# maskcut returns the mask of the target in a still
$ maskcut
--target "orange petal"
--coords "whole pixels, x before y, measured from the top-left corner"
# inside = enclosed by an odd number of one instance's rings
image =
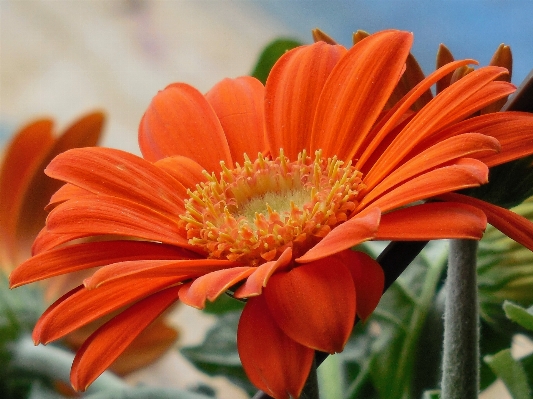
[[[379,225],[381,213],[378,208],[373,208],[367,210],[336,227],[323,238],[322,240],[309,250],[301,257],[295,260],[299,263],[305,263],[315,261],[333,255],[370,239],[374,237]]]
[[[336,255],[350,271],[355,286],[357,309],[357,314],[362,320],[366,320],[376,308],[380,300],[384,290],[384,273],[379,263],[366,254],[358,251],[347,250]]]
[[[99,195],[103,194],[127,199],[174,214],[184,212],[183,198],[187,198],[186,189],[162,170],[141,158],[120,150],[105,148],[84,148],[71,150],[57,156],[45,170],[48,176],[67,182]]]
[[[355,321],[356,305],[356,294],[350,272],[346,267],[336,256],[316,261],[294,268],[287,272],[279,272],[273,275],[263,293],[273,318],[283,331],[291,338],[305,346],[318,350],[330,353],[341,352],[350,336]]]
[[[444,203],[429,203],[405,208],[388,213],[382,216],[376,239],[383,240],[390,240],[409,241],[458,238],[465,239],[481,239],[486,227],[487,218],[483,212],[477,208],[469,205],[450,202]]]
[[[215,171],[220,171],[220,160],[232,166],[232,161],[227,141],[219,121],[213,109],[202,94],[192,86],[182,83],[176,83],[168,86],[156,95],[142,118],[139,128],[139,143],[143,157],[152,162],[170,156],[179,155],[191,158],[210,172]]]
[[[383,109],[403,72],[412,42],[412,33],[389,30],[376,33],[355,44],[334,68],[323,90],[317,107],[311,141],[311,152],[321,148],[325,157],[337,156],[344,160],[352,158],[364,140]]]
[[[485,96],[477,93],[485,89],[482,93],[493,92],[492,88],[497,86],[502,93],[508,93],[508,82],[492,82],[494,79],[507,72],[504,68],[494,67],[484,67],[467,75],[435,97],[429,104],[419,111],[404,129],[400,132],[368,173],[365,181],[369,188],[373,187],[395,168],[404,158],[416,144],[433,133],[468,116],[485,105]],[[501,88],[500,83],[507,86]],[[495,83],[496,86],[490,84]]]
[[[21,215],[24,199],[28,194],[32,180],[37,173],[43,161],[55,142],[52,133],[53,121],[44,119],[35,122],[23,128],[17,132],[11,142],[7,147],[4,154],[0,175],[0,259],[2,266],[15,265],[20,260],[18,254],[20,243],[18,239],[18,225],[21,220]]]
[[[253,298],[249,299],[243,310],[239,323],[237,334],[237,342],[239,354],[243,367],[250,381],[257,387],[276,399],[299,398],[310,370],[314,356],[314,350],[300,344],[291,339],[281,330],[273,319],[263,295]]]
[[[509,210],[497,206],[481,200],[459,194],[452,193],[440,196],[439,199],[460,202],[474,206],[480,209],[486,214],[488,222],[503,233],[520,244],[533,251],[533,223],[527,219]]]
[[[179,260],[150,260],[128,261],[120,262],[113,264],[109,264],[96,271],[91,277],[84,280],[84,285],[89,289],[99,288],[102,284],[111,282],[125,277],[148,278],[179,276],[181,281],[193,277],[200,276],[204,274],[223,269],[234,268],[236,264],[227,260],[211,259],[183,259]]]
[[[197,184],[206,180],[206,178],[203,173],[204,169],[203,167],[193,160],[189,158],[181,156],[170,157],[164,158],[155,162],[154,165],[163,170],[175,179],[186,188],[194,190]]]
[[[235,291],[234,297],[239,298],[245,298],[260,295],[264,286],[265,288],[270,277],[278,270],[282,270],[291,263],[292,257],[292,248],[288,246],[276,261],[267,262],[257,267],[253,273],[247,278],[246,282]]]
[[[273,155],[277,155],[281,147],[289,159],[296,160],[298,153],[305,149],[309,150],[309,141],[318,101],[325,83],[333,68],[347,51],[344,47],[336,45],[330,45],[323,42],[319,42],[311,45],[299,47],[288,52],[279,59],[270,72],[266,85],[265,113],[268,144]]]
[[[112,235],[128,236],[171,244],[190,249],[187,239],[181,236],[182,232],[178,227],[177,218],[173,219],[170,215],[164,215],[150,208],[123,199],[104,196],[100,196],[96,198],[70,200],[58,206],[50,212],[47,221],[48,231],[53,234],[77,234],[81,236]]]
[[[10,275],[11,288],[55,276],[122,261],[159,259],[170,259],[191,258],[191,252],[175,247],[151,242],[129,241],[105,241],[78,244],[62,247],[34,256],[16,268]]]
[[[48,204],[45,208],[48,211],[52,209],[58,204],[62,203],[70,199],[91,196],[95,195],[89,191],[68,183],[66,183],[57,190],[51,197]]]
[[[384,212],[421,200],[427,199],[444,193],[481,185],[488,182],[488,169],[484,163],[474,159],[462,158],[448,166],[442,167],[428,172],[405,182],[372,202],[368,201],[364,197],[359,206],[360,210],[366,208],[367,206],[378,207]]]
[[[376,154],[376,150],[384,141],[387,138],[389,142],[393,139],[387,137],[406,117],[416,102],[420,100],[435,83],[449,72],[460,66],[466,65],[470,63],[475,63],[475,61],[467,59],[456,62],[439,69],[431,74],[412,89],[387,112],[380,120],[372,130],[375,133],[368,144],[362,146],[363,151],[361,155],[357,157],[356,169],[361,170],[368,160],[373,158],[377,159]]]
[[[368,192],[365,197],[365,202],[368,203],[373,199],[378,197],[395,186],[403,182],[438,166],[461,157],[472,156],[478,157],[488,153],[492,154],[500,150],[500,144],[495,138],[476,133],[465,133],[439,142],[422,152],[416,155],[405,163],[393,171],[381,182]]]
[[[172,287],[154,294],[135,304],[102,326],[89,337],[78,351],[73,362],[71,372],[71,382],[75,390],[84,391],[102,373],[107,369],[138,335],[164,311],[178,299],[178,287]]]
[[[190,284],[185,285],[180,291],[180,300],[187,305],[200,309],[204,309],[206,300],[213,302],[223,293],[231,287],[249,276],[255,269],[255,267],[232,267],[234,268],[211,272],[203,276],[197,278]]]
[[[124,278],[102,286],[97,289],[89,290],[79,286],[60,298],[43,313],[35,326],[32,336],[35,343],[41,343],[45,344],[60,338],[78,328],[112,312],[173,285],[179,282],[179,278],[172,277],[146,279]]]
[[[235,79],[225,79],[216,84],[205,96],[207,100],[213,108],[223,128],[229,147],[233,161],[243,164],[245,152],[253,161],[257,154],[265,150],[265,133],[264,100],[265,89],[261,82],[253,77],[246,76]]]

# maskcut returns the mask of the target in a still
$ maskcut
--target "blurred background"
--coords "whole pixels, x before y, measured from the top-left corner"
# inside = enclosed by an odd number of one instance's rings
[[[436,51],[440,43],[445,43],[457,58],[475,58],[485,65],[500,42],[511,45],[515,59],[513,83],[521,82],[533,66],[533,23],[533,0],[437,0],[422,2],[414,0],[270,1],[192,0],[0,0],[0,145],[20,125],[37,116],[53,116],[62,128],[84,112],[96,108],[103,108],[110,115],[103,145],[121,148],[138,153],[136,138],[137,125],[148,103],[158,90],[175,81],[187,82],[205,91],[220,79],[250,73],[260,51],[271,40],[279,36],[289,36],[309,43],[311,29],[319,27],[344,45],[350,45],[352,32],[361,29],[371,32],[387,28],[396,28],[415,32],[414,52],[426,73],[433,71]]]
[[[57,121],[58,132],[86,111],[103,108],[109,117],[102,145],[137,153],[137,125],[147,105],[158,90],[175,81],[185,81],[205,92],[220,79],[250,73],[263,47],[273,39],[282,36],[311,42],[311,29],[318,27],[346,46],[350,46],[352,32],[361,29],[371,32],[388,28],[396,28],[415,32],[413,52],[426,74],[433,70],[436,52],[440,43],[446,44],[456,58],[473,58],[486,65],[500,43],[511,45],[514,58],[513,83],[519,84],[533,67],[533,0],[435,0],[423,2],[413,0],[329,1],[139,0],[0,0],[0,146],[4,145],[17,128],[38,117],[49,116]],[[168,385],[170,379],[180,387],[201,377],[174,354],[153,366],[149,378],[141,372],[130,378]],[[180,307],[176,319],[182,332],[180,344],[192,345],[201,341],[201,334],[210,324],[210,319],[198,317],[199,311]],[[238,398],[237,392],[222,388],[228,398]]]

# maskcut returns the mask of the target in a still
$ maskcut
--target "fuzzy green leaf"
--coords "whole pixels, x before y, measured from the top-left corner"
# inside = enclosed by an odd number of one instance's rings
[[[296,40],[288,38],[278,38],[267,45],[260,55],[257,63],[252,73],[252,75],[265,84],[270,71],[275,63],[285,52],[302,44],[302,43]]]
[[[510,349],[506,349],[493,356],[485,356],[484,360],[490,367],[493,371],[504,383],[514,399],[531,399],[531,390],[528,384],[527,376],[523,366],[520,362],[514,359],[511,355]]]
[[[524,308],[509,301],[505,301],[503,306],[506,314],[508,318],[517,323],[523,327],[529,330],[533,331],[533,306],[527,309]]]

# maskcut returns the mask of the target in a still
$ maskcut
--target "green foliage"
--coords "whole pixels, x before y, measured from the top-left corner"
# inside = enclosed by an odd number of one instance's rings
[[[523,327],[528,330],[533,331],[533,306],[527,309],[524,308],[509,301],[505,301],[503,306],[505,313],[509,319],[517,323]]]
[[[237,327],[241,311],[231,311],[223,314],[219,317],[215,325],[208,331],[204,340],[200,345],[192,347],[186,347],[181,349],[181,353],[200,370],[205,373],[212,376],[224,376],[237,385],[241,387],[251,394],[257,390],[248,380],[241,364],[237,349],[236,336]]]
[[[260,55],[257,63],[253,70],[252,75],[265,84],[270,71],[275,63],[285,52],[302,44],[302,43],[296,40],[288,38],[278,38],[269,43],[264,49]]]
[[[513,399],[531,399],[531,388],[529,387],[526,371],[520,362],[512,358],[510,348],[499,352],[493,356],[485,356],[484,360],[498,377],[502,380],[511,394]]]

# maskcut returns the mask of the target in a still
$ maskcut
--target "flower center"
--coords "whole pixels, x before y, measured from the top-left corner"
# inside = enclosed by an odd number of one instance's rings
[[[245,155],[245,163],[229,170],[223,162],[220,178],[205,173],[208,180],[197,185],[195,191],[189,191],[190,198],[185,202],[186,212],[180,216],[182,225],[186,230],[189,243],[202,248],[212,258],[240,261],[253,266],[275,259],[290,245],[297,256],[306,251],[338,224],[347,220],[356,207],[358,193],[365,187],[361,181],[361,173],[351,166],[351,162],[345,163],[334,157],[326,160],[321,157],[321,151],[316,151],[314,160],[303,151],[293,163],[280,151],[280,156],[274,160],[268,159],[259,154],[258,159],[253,162]]]

